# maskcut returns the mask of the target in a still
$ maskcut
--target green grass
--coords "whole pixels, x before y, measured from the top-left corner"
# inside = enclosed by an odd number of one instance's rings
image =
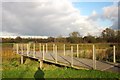
[[[43,67],[42,71],[44,74],[44,78],[119,78],[120,80],[120,74],[116,73],[109,72],[105,72],[94,70],[78,70],[70,68],[64,67],[59,67],[52,64],[50,64],[44,63],[44,69]],[[37,70],[38,72],[38,68],[39,64],[38,61],[27,59],[26,60],[24,64],[20,64],[19,60],[21,59],[10,59],[12,60],[7,61],[9,60],[4,60],[2,64],[3,64],[3,73],[2,77],[5,78],[34,78],[34,76],[36,72]]]
[[[94,70],[78,70],[70,68],[64,67],[59,67],[52,64],[46,64],[45,62],[43,70],[40,72],[40,69],[39,72],[41,75],[42,73],[41,72],[43,72],[44,73],[44,77],[47,78],[119,78],[120,80],[120,74],[116,73],[109,72],[105,72]],[[15,55],[11,57],[10,55],[8,57],[4,56],[2,61],[3,61],[2,65],[3,69],[3,72],[2,77],[5,78],[34,78],[35,73],[38,71],[39,64],[38,61],[34,61],[34,60],[27,59],[24,64],[20,64],[20,57],[19,55]],[[11,50],[13,45],[8,43],[6,43],[5,45],[5,43],[1,46],[7,48],[11,48]],[[6,54],[11,54],[13,52],[10,52],[5,49],[5,51],[7,51]],[[60,45],[63,46],[63,44]]]

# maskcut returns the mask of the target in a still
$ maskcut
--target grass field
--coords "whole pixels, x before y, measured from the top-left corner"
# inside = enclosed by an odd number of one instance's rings
[[[115,78],[119,78],[120,80],[120,73],[105,72],[94,70],[78,70],[66,67],[54,65],[49,63],[44,63],[44,66],[42,70],[38,70],[39,64],[39,62],[35,60],[33,60],[26,58],[25,62],[24,64],[20,64],[20,56],[14,53],[13,53],[12,49],[12,45],[10,44],[3,44],[2,49],[2,60],[3,58],[2,63],[2,78],[34,78],[38,77],[51,78],[113,78],[111,79]]]
[[[44,67],[42,71],[38,71],[41,73],[42,72],[44,73],[43,77],[44,75],[44,78],[120,78],[120,74],[116,73],[108,72],[104,72],[93,70],[76,70],[71,68],[56,66],[56,65],[44,63]],[[38,70],[39,63],[38,62],[38,61],[27,59],[24,64],[20,64],[19,61],[19,57],[18,59],[16,58],[17,59],[12,59],[8,61],[6,59],[3,63],[3,76],[1,77],[6,78],[35,78],[35,74]],[[39,77],[38,75],[37,77]]]

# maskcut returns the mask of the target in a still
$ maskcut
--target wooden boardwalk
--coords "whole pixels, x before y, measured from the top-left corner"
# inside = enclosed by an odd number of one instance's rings
[[[40,45],[39,50],[36,50],[35,43],[32,48],[33,48],[31,51],[30,47],[31,48],[28,43],[27,45],[26,43],[26,47],[23,47],[21,43],[19,47],[18,44],[14,46],[16,46],[15,52],[16,50],[16,53],[21,55],[21,63],[23,63],[23,57],[25,56],[29,58],[33,58],[39,60],[40,62],[40,66],[42,66],[43,62],[43,61],[48,62],[55,64],[61,65],[74,68],[77,69],[92,69],[104,71],[110,70],[113,71],[111,70],[116,71],[114,70],[115,68],[117,72],[118,71],[120,71],[120,65],[119,67],[117,63],[115,63],[116,62],[115,57],[115,55],[114,56],[114,63],[107,62],[99,61],[96,60],[95,48],[93,44],[93,59],[89,59],[76,57],[74,55],[73,46],[71,46],[71,50],[66,50],[65,52],[65,49],[65,47],[63,51],[58,51],[57,46],[53,46],[53,50],[49,51],[48,50],[47,44],[45,48],[44,44],[42,48],[40,44],[39,47]],[[65,56],[65,53],[66,52],[70,53],[68,55],[66,54]],[[78,51],[78,45],[77,47],[77,53]],[[115,52],[114,50],[114,55],[115,53]]]
[[[92,59],[88,59],[82,58],[73,57],[73,61],[72,58],[69,56],[57,55],[57,61],[56,58],[56,54],[52,53],[45,53],[44,56],[44,60],[43,58],[43,54],[38,51],[37,53],[36,51],[34,55],[33,53],[35,52],[32,51],[28,53],[30,54],[27,55],[27,52],[21,53],[20,51],[19,53],[20,55],[25,56],[31,58],[38,59],[39,61],[39,59],[44,61],[52,63],[61,65],[75,68],[76,69],[93,69],[93,60]],[[98,61],[96,61],[96,70],[100,70],[103,71],[111,68],[115,66],[111,63],[104,62]]]

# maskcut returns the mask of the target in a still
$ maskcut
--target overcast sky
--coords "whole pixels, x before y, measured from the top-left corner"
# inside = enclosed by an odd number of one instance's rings
[[[64,36],[68,36],[70,32],[77,31],[83,36],[88,34],[95,35],[95,36],[100,34],[102,30],[106,28],[106,27],[110,27],[114,29],[117,29],[118,27],[118,5],[112,2],[72,2],[69,0],[47,0],[44,2],[3,2],[2,5],[2,32],[0,32],[3,36],[7,36],[9,35],[14,36],[12,35],[19,36],[17,35],[26,36],[57,36],[61,35]]]

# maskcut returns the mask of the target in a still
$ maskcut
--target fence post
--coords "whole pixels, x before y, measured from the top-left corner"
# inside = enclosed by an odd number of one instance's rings
[[[35,59],[35,42],[33,46],[34,47],[33,56]]]
[[[79,57],[79,45],[77,43],[77,57]]]
[[[25,50],[26,46],[23,42],[23,49],[26,53],[26,48]]]
[[[46,53],[48,53],[48,46],[46,42]]]
[[[29,54],[30,56],[31,48],[31,44],[29,42]]]
[[[18,54],[19,54],[18,50],[19,51],[18,43],[17,45],[16,43],[16,45],[17,49],[16,47],[17,53]]]
[[[64,45],[64,57],[65,55],[65,43]]]
[[[44,53],[44,44],[43,47],[43,56],[42,54],[43,60],[45,60],[44,55],[45,51]]]
[[[21,45],[21,64],[23,64],[23,45],[21,43],[20,47]]]
[[[56,60],[56,64],[57,62],[57,45],[56,44],[55,49],[56,57],[55,55],[56,59],[55,57]]]
[[[29,44],[27,44],[27,56],[29,56]]]
[[[96,57],[95,50],[95,46],[93,44],[93,69],[96,69]]]
[[[71,46],[71,65],[73,68],[73,46]]]
[[[21,44],[21,52],[23,56],[23,44]]]
[[[40,64],[39,65],[40,69],[42,69],[43,65],[43,60],[39,59]]]
[[[23,64],[23,55],[21,55],[21,64]]]
[[[115,52],[115,46],[113,46],[113,62],[116,63],[116,59]]]
[[[22,44],[20,44],[20,45],[21,55],[22,53]]]
[[[41,43],[39,43],[39,50],[41,53]]]
[[[53,54],[55,51],[55,44],[53,44]]]

